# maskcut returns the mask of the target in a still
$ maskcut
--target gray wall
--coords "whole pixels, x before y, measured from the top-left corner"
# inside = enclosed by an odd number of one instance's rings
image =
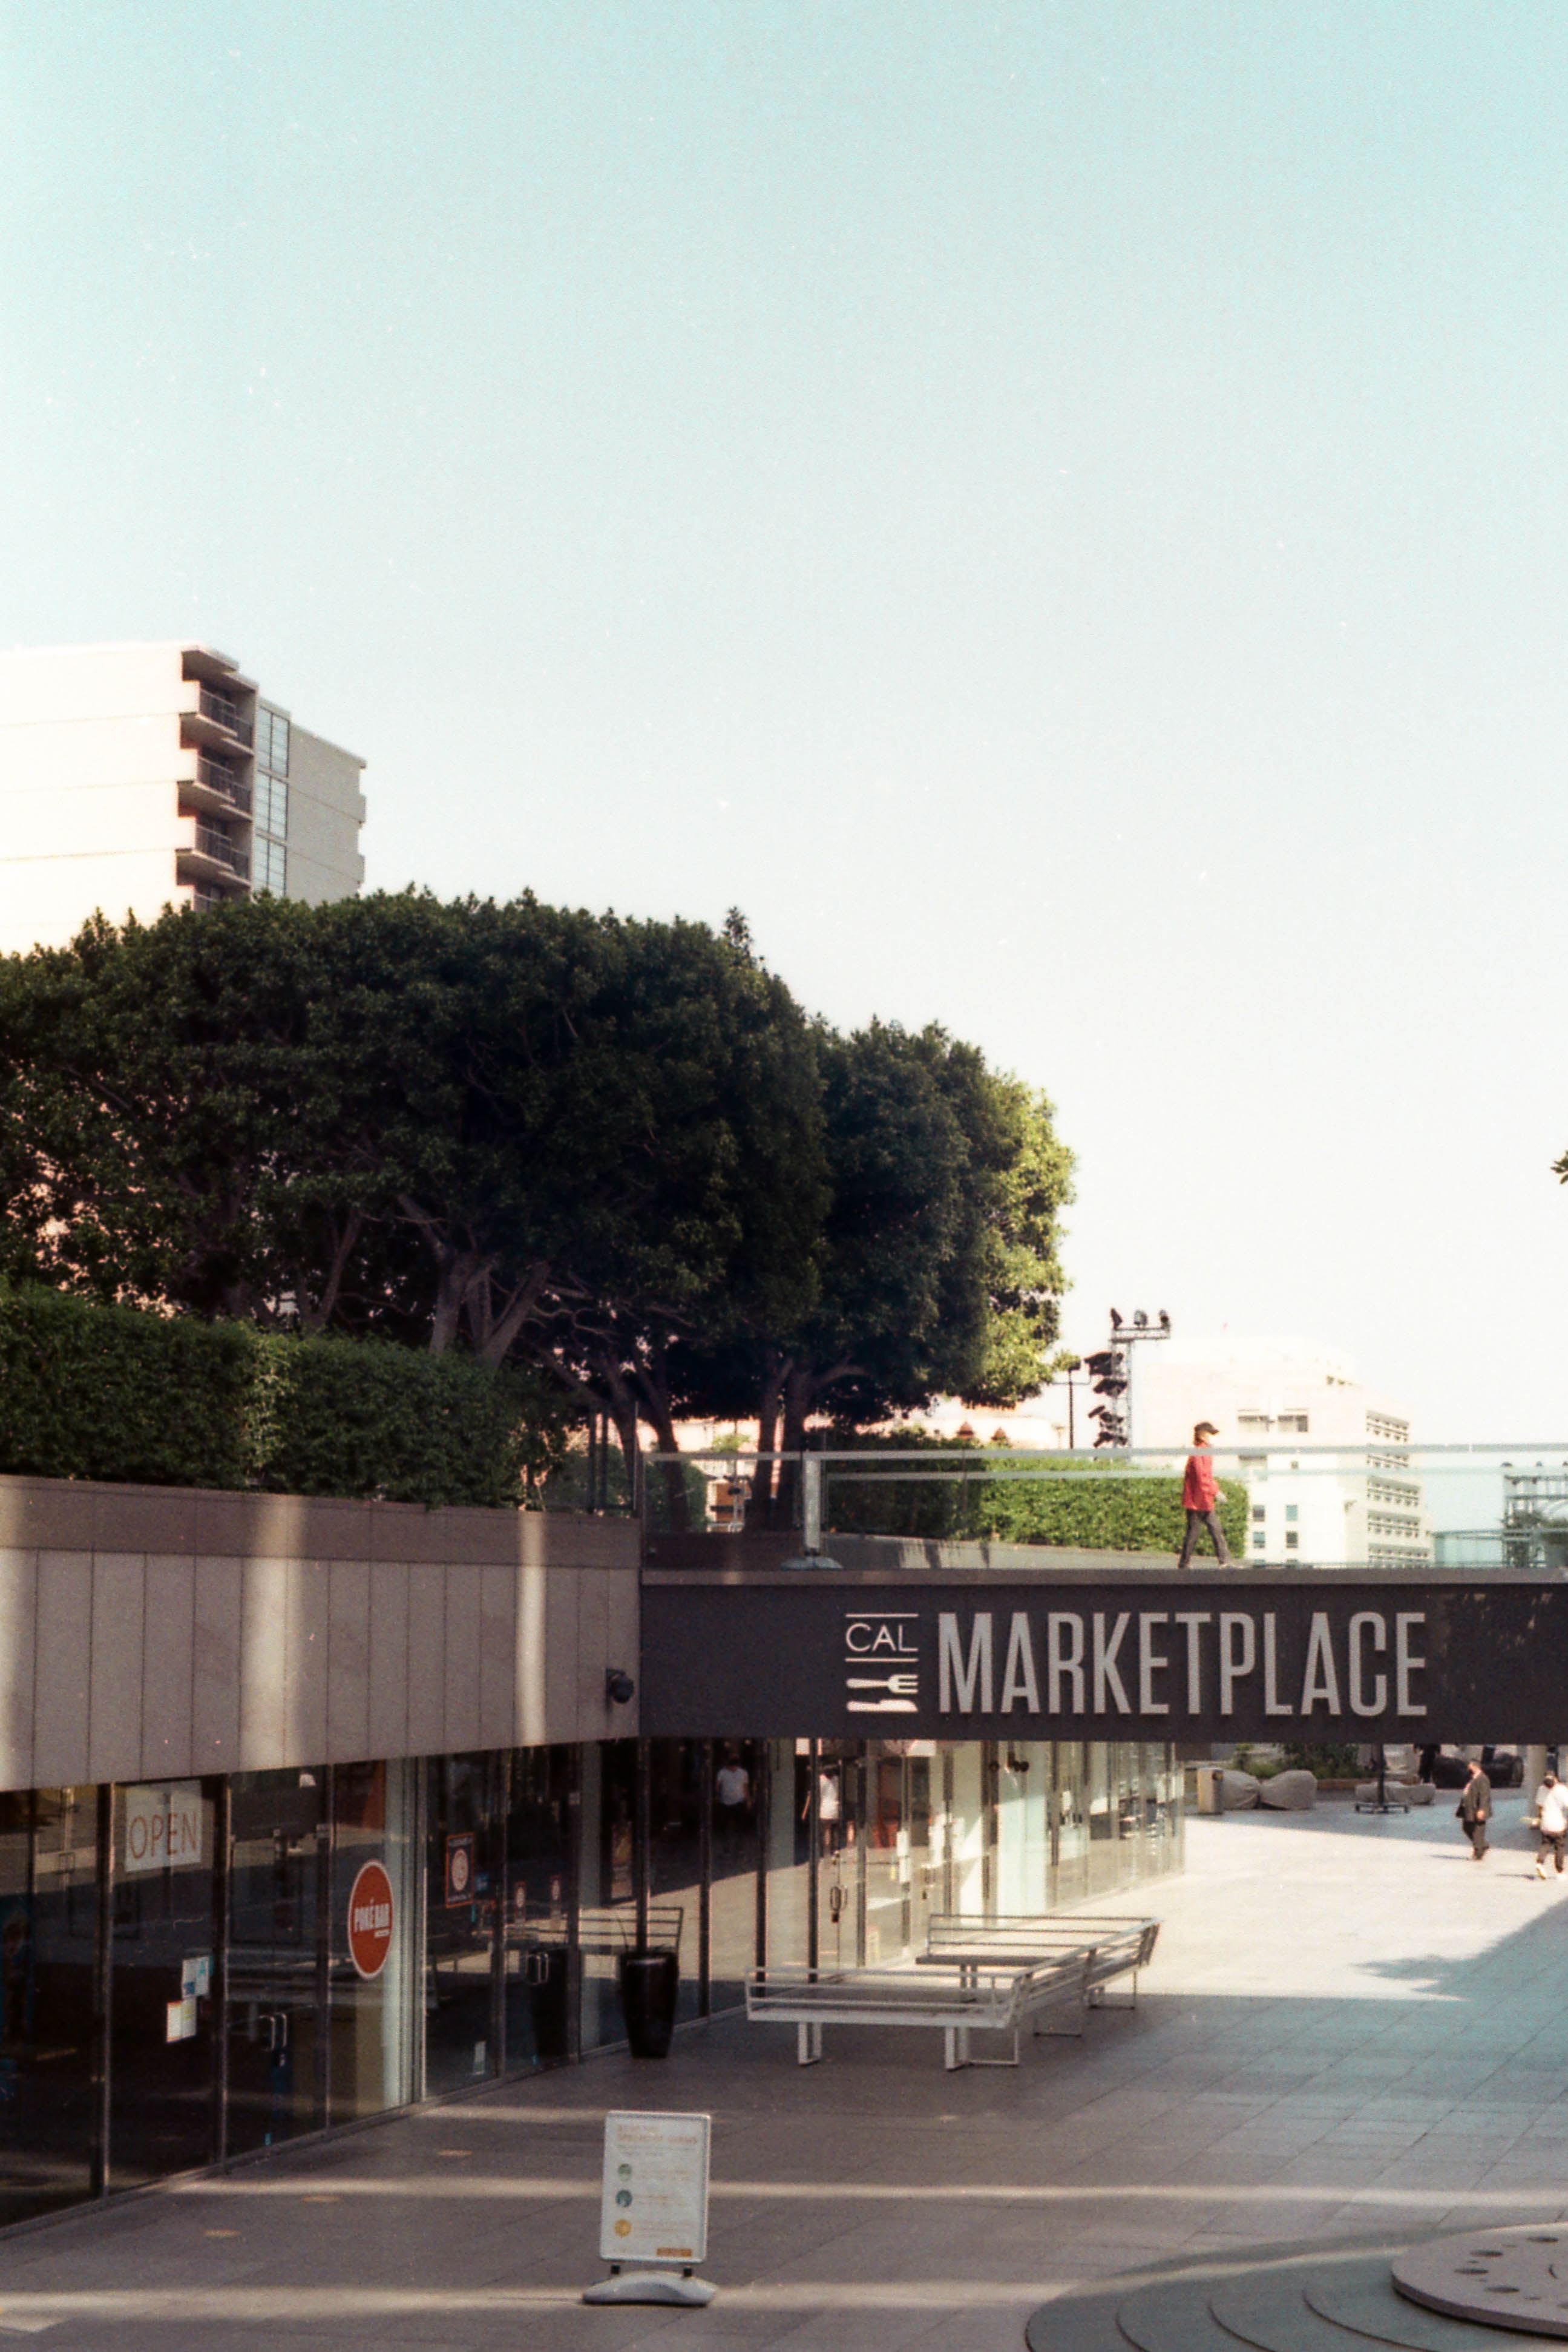
[[[288,898],[315,904],[355,895],[362,884],[365,865],[360,850],[360,833],[367,810],[360,783],[364,761],[300,727],[291,725],[286,890]]]
[[[617,1520],[86,1484],[0,1477],[0,1789],[141,1780],[627,1736],[637,1732],[638,1702],[616,1707],[604,1697],[606,1668],[638,1672],[638,1533]]]

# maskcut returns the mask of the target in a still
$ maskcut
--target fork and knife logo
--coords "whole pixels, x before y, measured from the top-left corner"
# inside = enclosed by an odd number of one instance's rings
[[[892,1615],[850,1615],[845,1636],[848,1666],[846,1712],[917,1714],[919,1688],[915,1617],[897,1612]]]

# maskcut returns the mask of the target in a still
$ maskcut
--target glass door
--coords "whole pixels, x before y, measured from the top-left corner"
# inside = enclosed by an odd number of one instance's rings
[[[117,2190],[207,2165],[216,2153],[214,1956],[220,1940],[214,1895],[221,1884],[213,1846],[220,1783],[195,1780],[121,1786],[114,1790],[109,2159],[109,2185]]]
[[[571,1767],[570,1749],[559,1747],[519,1749],[509,1758],[504,1880],[506,2060],[508,2067],[565,2060],[570,2053]]]
[[[278,2144],[323,2122],[319,2021],[326,1834],[323,1814],[325,1770],[239,1774],[231,1782],[229,1891],[227,2154],[235,2154]]]

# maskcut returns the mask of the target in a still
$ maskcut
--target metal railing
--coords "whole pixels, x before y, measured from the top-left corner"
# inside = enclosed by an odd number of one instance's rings
[[[251,786],[225,765],[200,755],[197,761],[197,780],[208,789],[221,793],[240,812],[248,815],[252,810],[253,799]]]
[[[250,858],[248,851],[241,847],[228,835],[218,829],[197,822],[195,828],[195,846],[202,853],[228,867],[238,878],[248,880],[250,873]]]
[[[198,706],[202,714],[225,728],[249,748],[254,739],[252,722],[235,702],[203,687],[198,691]]]
[[[804,1565],[844,1537],[883,1536],[943,1545],[979,1542],[1034,1548],[1147,1551],[1151,1565],[1175,1556],[1183,1528],[1181,1482],[1188,1448],[1027,1451],[977,1444],[910,1447],[871,1445],[766,1453],[724,1446],[641,1458],[641,1517],[649,1536],[767,1534],[794,1538]],[[1568,1574],[1568,1444],[1395,1444],[1379,1433],[1362,1443],[1308,1444],[1294,1436],[1213,1450],[1213,1464],[1227,1502],[1228,1542],[1238,1566],[1252,1570]]]

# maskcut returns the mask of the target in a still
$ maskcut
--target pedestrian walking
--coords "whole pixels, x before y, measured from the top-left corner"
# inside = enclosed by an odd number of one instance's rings
[[[1456,1810],[1472,1850],[1472,1858],[1477,1861],[1483,1859],[1488,1850],[1487,1825],[1492,1812],[1492,1791],[1490,1780],[1479,1762],[1472,1760],[1468,1765],[1468,1777]]]
[[[1564,1844],[1568,1835],[1568,1790],[1553,1770],[1548,1770],[1535,1796],[1535,1813],[1540,1843],[1535,1865],[1535,1875],[1543,1881],[1547,1875],[1546,1862],[1549,1852],[1553,1857],[1557,1874],[1564,1872]]]
[[[1220,1525],[1217,1507],[1217,1486],[1213,1459],[1208,1442],[1218,1433],[1217,1426],[1206,1421],[1196,1424],[1193,1434],[1194,1450],[1186,1461],[1181,1498],[1186,1515],[1186,1529],[1177,1570],[1186,1570],[1194,1552],[1200,1528],[1206,1528],[1211,1539],[1218,1565],[1234,1565]]]

